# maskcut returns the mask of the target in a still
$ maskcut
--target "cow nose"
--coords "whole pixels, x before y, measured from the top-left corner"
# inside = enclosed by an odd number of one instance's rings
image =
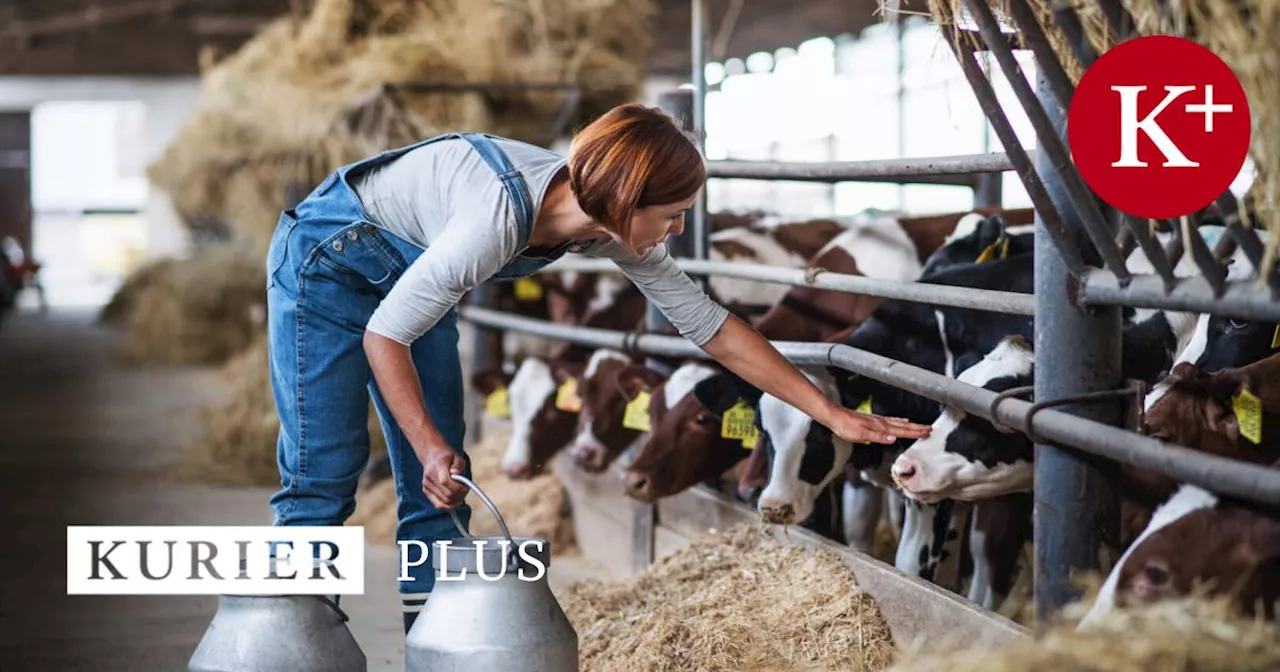
[[[582,469],[590,473],[598,473],[604,470],[604,452],[599,446],[580,446],[574,453],[575,462]]]
[[[759,507],[764,522],[774,524],[789,524],[794,522],[795,516],[795,511],[793,506],[789,503],[772,500],[761,500]]]
[[[911,483],[918,473],[917,465],[914,460],[905,456],[900,456],[893,464],[891,472],[894,479],[900,486],[909,490]]]
[[[629,472],[626,474],[625,485],[626,494],[634,498],[643,501],[649,501],[651,493],[650,488],[651,482],[647,475]]]

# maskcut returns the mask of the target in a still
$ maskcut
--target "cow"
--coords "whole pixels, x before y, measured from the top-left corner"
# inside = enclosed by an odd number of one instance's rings
[[[894,461],[891,471],[893,480],[908,497],[927,503],[935,503],[943,499],[979,500],[999,495],[1030,491],[1032,484],[1031,444],[1027,437],[1018,432],[999,430],[989,421],[948,406],[934,422],[930,436],[916,441]],[[1034,352],[1023,337],[1015,335],[1005,338],[980,361],[956,376],[957,381],[996,392],[1027,386],[1033,382]]]
[[[1186,595],[1201,586],[1209,596],[1229,595],[1237,609],[1248,615],[1274,619],[1280,594],[1280,511],[1225,499],[1197,486],[1184,484],[1165,502],[1157,508],[1143,532],[1127,549],[1108,575],[1094,603],[1078,626],[1083,629],[1091,627],[1114,608],[1137,603],[1151,603],[1165,598]]]
[[[975,257],[1000,237],[991,226],[983,225],[966,213],[899,221],[891,218],[853,218],[847,231],[832,239],[810,265],[838,272],[872,273],[890,279],[911,280],[929,258],[920,259],[921,253],[938,254],[940,245],[968,245]],[[645,501],[665,497],[718,474],[753,452],[741,448],[738,442],[717,440],[716,436],[698,433],[703,442],[695,443],[695,436],[682,434],[682,428],[696,426],[695,419],[708,413],[694,398],[685,403],[668,393],[670,404],[662,405],[664,400],[654,397],[653,433],[630,466],[628,493]],[[757,331],[771,340],[817,340],[836,343],[862,319],[861,314],[879,304],[880,300],[807,287],[794,287],[756,324]],[[680,378],[708,377],[719,372],[715,367],[690,362]],[[1014,249],[1026,249],[1028,239],[1013,240]],[[1020,222],[1030,217],[1030,212],[1012,211]],[[768,466],[757,464],[752,473],[764,473]],[[692,385],[677,387],[683,395],[692,391]],[[1004,221],[997,217],[990,217],[998,228]],[[741,492],[753,488],[744,481]],[[694,464],[701,465],[705,470],[691,469]],[[712,474],[705,469],[720,469]]]

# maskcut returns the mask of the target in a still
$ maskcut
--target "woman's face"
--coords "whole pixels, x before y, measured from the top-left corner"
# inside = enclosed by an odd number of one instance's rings
[[[668,235],[679,235],[683,232],[686,211],[692,206],[696,199],[696,195],[682,202],[664,205],[655,205],[637,209],[632,217],[631,230],[633,245],[640,255],[646,255],[655,247],[666,240]]]

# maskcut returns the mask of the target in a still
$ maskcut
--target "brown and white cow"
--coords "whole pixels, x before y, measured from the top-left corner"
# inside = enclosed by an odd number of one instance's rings
[[[1228,501],[1196,486],[1182,485],[1169,500],[1156,509],[1148,525],[1112,569],[1088,614],[1081,621],[1080,628],[1088,628],[1116,607],[1188,595],[1198,588],[1206,591],[1209,596],[1230,595],[1236,607],[1246,614],[1275,619],[1280,588],[1280,512]]]

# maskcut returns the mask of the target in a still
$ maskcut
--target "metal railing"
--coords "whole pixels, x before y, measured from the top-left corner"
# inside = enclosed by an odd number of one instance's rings
[[[1196,230],[1197,218],[1162,223],[1173,232],[1173,241],[1163,246],[1152,236],[1148,222],[1104,207],[1082,181],[1065,146],[1065,113],[1075,89],[1027,0],[1010,0],[1009,9],[1019,31],[1015,40],[1002,32],[985,0],[963,0],[978,29],[973,33],[943,26],[943,34],[1005,152],[980,155],[872,161],[813,163],[708,161],[708,177],[723,179],[898,182],[967,185],[982,193],[980,182],[1012,169],[1019,176],[1036,211],[1036,238],[1051,241],[1035,248],[1036,294],[984,291],[918,282],[904,283],[857,276],[709,260],[705,195],[695,204],[688,242],[672,240],[672,250],[687,250],[677,264],[688,273],[803,286],[910,301],[1035,316],[1037,328],[1035,400],[1068,398],[1120,387],[1121,306],[1185,311],[1280,322],[1280,277],[1273,273],[1263,284],[1263,241],[1238,217],[1236,199],[1228,192],[1217,201],[1227,232],[1213,250]],[[1118,504],[1099,457],[1129,464],[1217,492],[1267,504],[1280,504],[1280,471],[1212,456],[1120,429],[1119,402],[1078,404],[1039,411],[1024,425],[1033,403],[1013,398],[1002,401],[992,418],[993,392],[845,345],[778,343],[781,352],[796,363],[840,367],[1034,435],[1036,446],[1035,501],[1035,600],[1038,622],[1076,596],[1069,583],[1071,571],[1099,568],[1099,546],[1118,540]],[[542,322],[466,306],[461,316],[482,329],[512,330],[581,344],[666,356],[708,358],[704,352],[677,336],[641,335]],[[1038,138],[1035,153],[1022,147],[975,53],[991,51]],[[693,89],[688,125],[701,141],[704,136],[706,0],[693,0]],[[1078,16],[1068,9],[1054,11],[1054,19],[1087,67],[1091,59]],[[1133,21],[1116,0],[1098,0],[1114,38],[1129,37]],[[617,272],[607,260],[561,260],[545,270]],[[1038,83],[1033,89],[1012,54],[1016,48],[1030,49],[1037,61]],[[1142,249],[1154,273],[1140,274],[1129,271],[1125,259],[1134,247]],[[1251,273],[1228,272],[1222,260],[1237,250],[1252,266]],[[1200,276],[1178,277],[1173,270],[1188,252]],[[665,323],[650,319],[650,331]]]
[[[1123,461],[1153,472],[1247,500],[1280,506],[1280,470],[1260,469],[1251,464],[1218,457],[1054,410],[1044,409],[1031,414],[1033,403],[1015,398],[1001,399],[994,417],[991,410],[998,393],[848,345],[820,343],[773,342],[781,354],[797,365],[838,367],[1016,429],[1030,429],[1033,434],[1107,458]],[[472,324],[492,329],[507,330],[588,346],[663,357],[712,359],[708,354],[682,337],[628,332],[554,323],[472,306],[460,307],[460,317]]]

